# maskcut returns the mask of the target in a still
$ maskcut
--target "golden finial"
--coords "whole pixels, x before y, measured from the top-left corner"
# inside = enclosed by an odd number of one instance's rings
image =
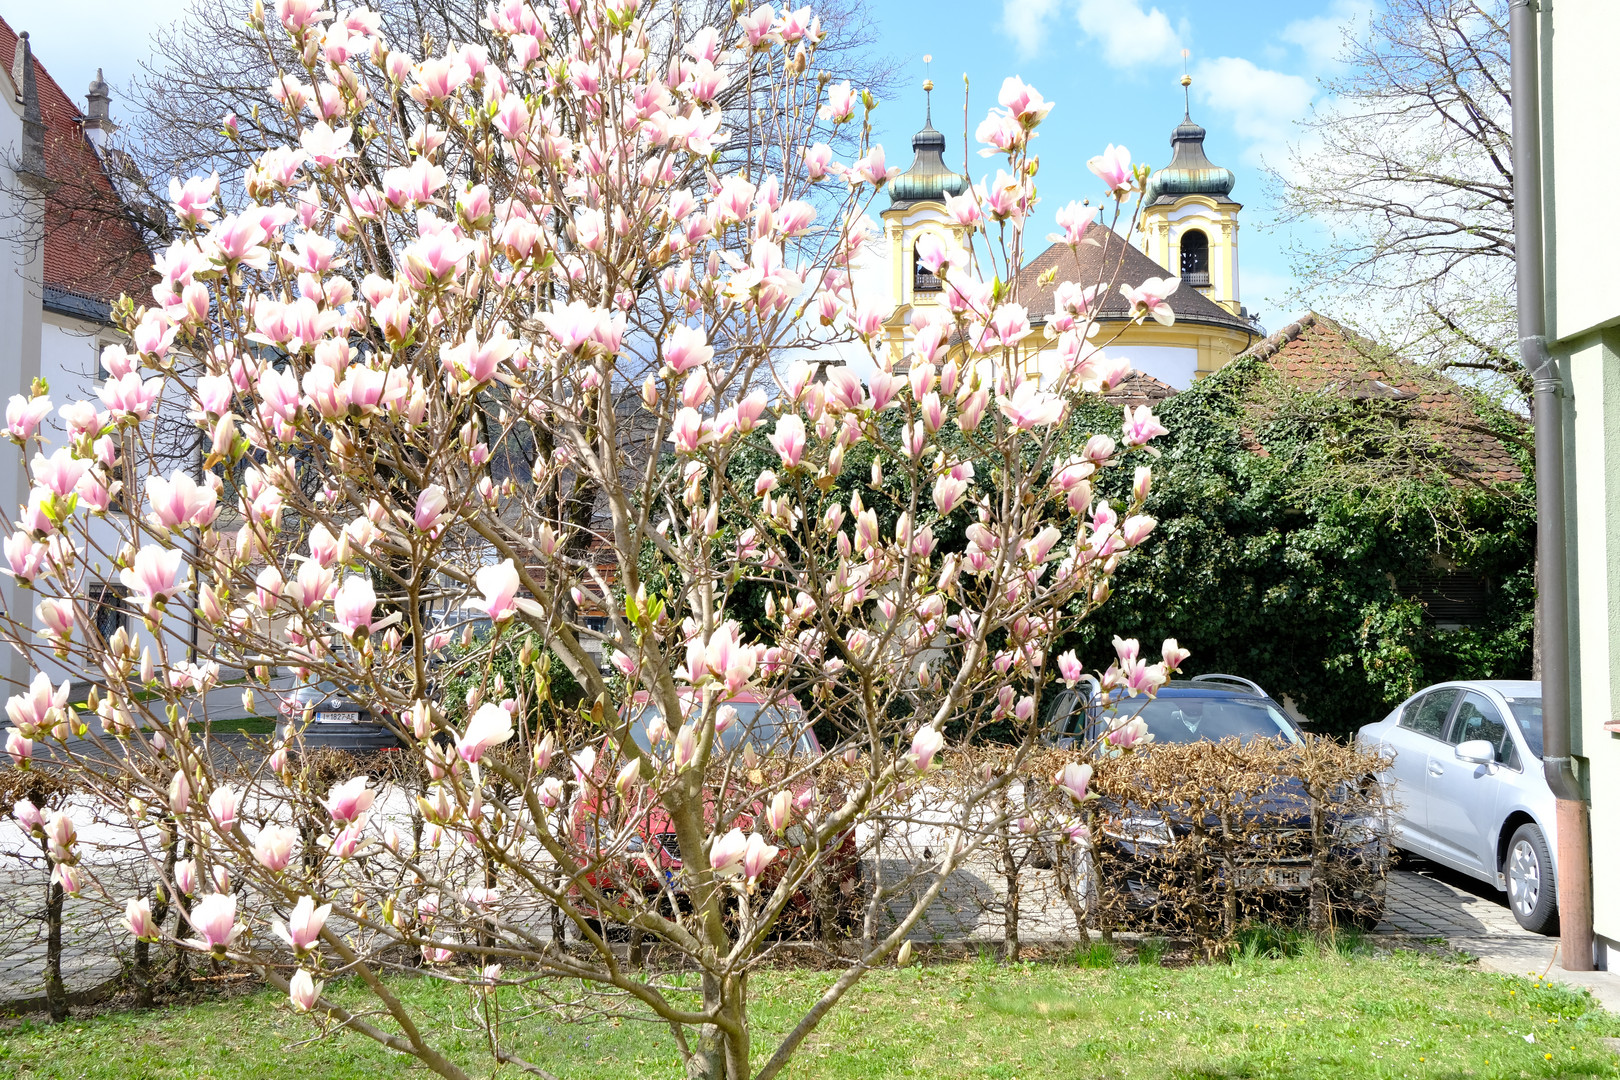
[[[1190,87],[1192,80],[1187,71],[1187,64],[1190,54],[1190,50],[1184,48],[1181,52],[1184,70],[1179,82],[1184,90],[1184,97],[1185,115],[1190,121]]]
[[[928,75],[928,67],[932,60],[931,54],[924,54],[923,59],[925,66],[925,78],[922,85],[926,98],[926,124],[931,127],[931,92],[934,87],[932,80]]]

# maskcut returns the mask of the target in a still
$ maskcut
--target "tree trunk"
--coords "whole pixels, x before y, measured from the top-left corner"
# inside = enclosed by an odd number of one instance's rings
[[[706,973],[703,978],[704,1010],[715,1012],[722,1016],[742,1034],[731,1036],[719,1025],[704,1025],[700,1027],[691,1058],[687,1062],[687,1080],[747,1080],[750,1075],[750,1042],[747,1024],[747,975],[738,975],[722,978]]]
[[[48,1012],[54,1022],[64,1022],[69,1016],[67,995],[61,974],[62,940],[62,928],[65,894],[60,884],[53,882],[47,886],[46,920],[47,926],[47,943],[44,986]]]
[[[1004,908],[1004,937],[1003,960],[1008,963],[1016,963],[1020,956],[1019,922],[1021,891],[1021,866],[1012,845],[1007,813],[1007,800],[1004,794],[998,800],[998,811],[997,840],[1006,889]]]

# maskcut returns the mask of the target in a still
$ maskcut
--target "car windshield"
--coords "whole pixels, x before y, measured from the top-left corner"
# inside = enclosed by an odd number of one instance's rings
[[[1103,714],[1110,724],[1139,713],[1156,743],[1188,744],[1202,741],[1219,741],[1235,737],[1245,744],[1259,737],[1298,743],[1300,739],[1293,725],[1276,706],[1257,698],[1223,697],[1183,696],[1161,696],[1145,703],[1128,699],[1112,704]]]
[[[1506,699],[1532,754],[1539,759],[1543,756],[1543,735],[1542,698],[1519,698],[1507,697]]]
[[[728,752],[741,747],[746,739],[760,754],[777,753],[810,755],[811,747],[804,729],[802,717],[795,711],[757,703],[733,702],[720,707],[736,710],[737,718],[719,737],[722,749]],[[652,752],[648,729],[651,719],[660,712],[649,706],[636,716],[631,729],[632,738],[644,752]]]

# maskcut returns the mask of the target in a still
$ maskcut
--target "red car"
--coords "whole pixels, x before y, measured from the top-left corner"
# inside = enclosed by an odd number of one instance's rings
[[[610,834],[600,844],[612,851],[585,877],[591,886],[609,893],[638,892],[650,898],[666,892],[678,902],[683,895],[681,850],[673,824],[660,805],[639,811],[632,821],[614,789],[615,766],[611,742],[605,741],[595,771],[596,787],[576,800],[573,815],[576,842],[587,851],[597,848],[600,824],[605,822]],[[736,719],[719,734],[715,756],[738,751],[732,784],[751,785],[739,756],[751,745],[764,773],[779,769],[783,758],[797,758],[804,764],[819,758],[823,751],[795,698],[771,698],[744,692],[721,703],[737,712]],[[781,917],[784,922],[808,926],[819,905],[823,914],[847,926],[858,910],[860,868],[852,831],[836,839],[825,863],[828,897],[813,898],[808,887],[797,893]],[[810,840],[801,810],[794,809],[789,825],[779,837],[764,827],[765,802],[782,787],[765,782],[751,807],[741,810],[722,830],[759,831],[784,850],[760,878],[759,887],[767,892],[779,882],[793,854]],[[670,723],[671,735],[654,748],[648,730],[659,713],[644,690],[633,697],[624,714],[632,720],[631,737],[643,751],[668,761],[680,722]],[[706,799],[706,833],[718,831],[715,792]],[[810,777],[800,777],[790,784],[795,797],[806,795],[814,786]]]

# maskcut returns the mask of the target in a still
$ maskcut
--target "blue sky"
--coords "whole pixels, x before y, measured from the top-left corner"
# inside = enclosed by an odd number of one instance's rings
[[[1285,232],[1271,227],[1275,214],[1258,169],[1264,160],[1284,164],[1297,121],[1322,102],[1318,79],[1331,71],[1347,21],[1364,21],[1372,0],[1007,0],[871,0],[879,34],[878,48],[905,62],[902,91],[881,105],[875,117],[892,165],[910,163],[909,136],[922,124],[922,55],[932,54],[937,125],[950,139],[949,162],[961,160],[962,74],[972,79],[971,117],[976,126],[1008,74],[1018,74],[1056,103],[1037,142],[1043,206],[1031,229],[1038,239],[1052,231],[1051,212],[1070,198],[1097,197],[1099,188],[1084,162],[1111,142],[1125,144],[1137,159],[1161,166],[1169,157],[1169,132],[1182,117],[1181,50],[1190,50],[1193,117],[1210,131],[1205,147],[1214,161],[1238,173],[1234,197],[1244,204],[1240,250],[1243,302],[1274,330],[1291,314]],[[0,0],[0,12],[14,28],[31,30],[36,53],[69,93],[79,98],[99,65],[114,88],[114,118],[119,117],[118,89],[136,72],[153,30],[181,15],[188,0]],[[993,162],[975,155],[971,163],[977,180]]]

